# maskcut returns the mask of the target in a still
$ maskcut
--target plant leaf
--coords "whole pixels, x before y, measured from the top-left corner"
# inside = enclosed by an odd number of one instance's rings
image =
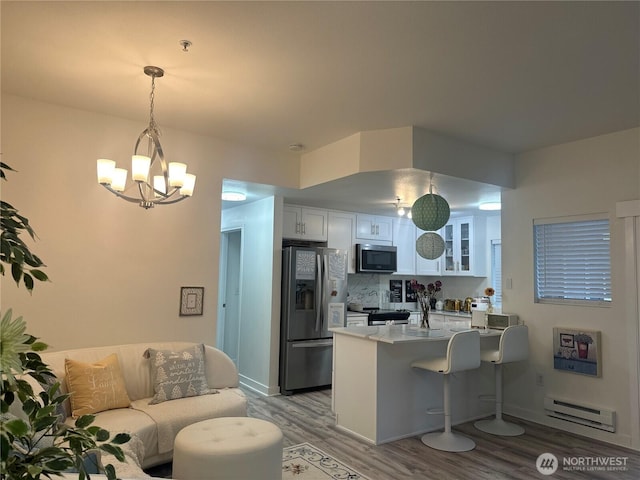
[[[81,428],[85,428],[92,424],[95,419],[95,415],[83,415],[76,420],[75,425],[76,427]]]
[[[14,419],[4,423],[4,428],[12,434],[18,437],[24,436],[29,432],[29,427],[25,421],[19,418],[18,419]]]
[[[130,441],[131,437],[129,434],[125,433],[119,433],[115,435],[116,436],[112,439],[111,443],[116,445],[120,445],[126,443]]]

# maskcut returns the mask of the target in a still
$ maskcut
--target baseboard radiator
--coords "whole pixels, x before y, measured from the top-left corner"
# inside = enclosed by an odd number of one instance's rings
[[[566,400],[555,397],[546,396],[544,400],[545,413],[549,416],[603,430],[610,432],[615,432],[615,411],[608,409],[579,404]]]

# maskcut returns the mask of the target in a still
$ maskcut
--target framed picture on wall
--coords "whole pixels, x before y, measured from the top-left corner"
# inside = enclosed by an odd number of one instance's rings
[[[203,315],[203,301],[204,287],[181,287],[180,302],[180,316],[188,316]]]
[[[600,377],[602,372],[601,349],[601,331],[586,330],[571,328],[557,327],[553,329],[554,363],[555,369],[573,373]]]
[[[405,302],[409,303],[410,302],[416,302],[417,300],[417,294],[412,287],[411,282],[411,280],[405,280]]]

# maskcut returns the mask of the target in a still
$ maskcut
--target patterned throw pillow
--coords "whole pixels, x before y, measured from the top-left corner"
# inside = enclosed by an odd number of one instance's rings
[[[117,355],[114,353],[96,363],[91,364],[65,358],[66,379],[71,402],[72,416],[76,417],[112,409],[129,407],[130,401],[121,372]]]
[[[151,365],[151,379],[153,383],[155,395],[149,403],[156,404],[170,400],[213,393],[209,389],[205,373],[204,344],[200,344],[180,351],[148,349],[143,356],[150,359]]]

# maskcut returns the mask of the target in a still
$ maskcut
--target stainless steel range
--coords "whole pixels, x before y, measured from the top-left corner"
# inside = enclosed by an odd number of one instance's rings
[[[368,326],[375,326],[384,325],[391,320],[395,324],[409,324],[410,311],[406,310],[382,310],[378,308],[364,308],[363,312],[368,314]]]

